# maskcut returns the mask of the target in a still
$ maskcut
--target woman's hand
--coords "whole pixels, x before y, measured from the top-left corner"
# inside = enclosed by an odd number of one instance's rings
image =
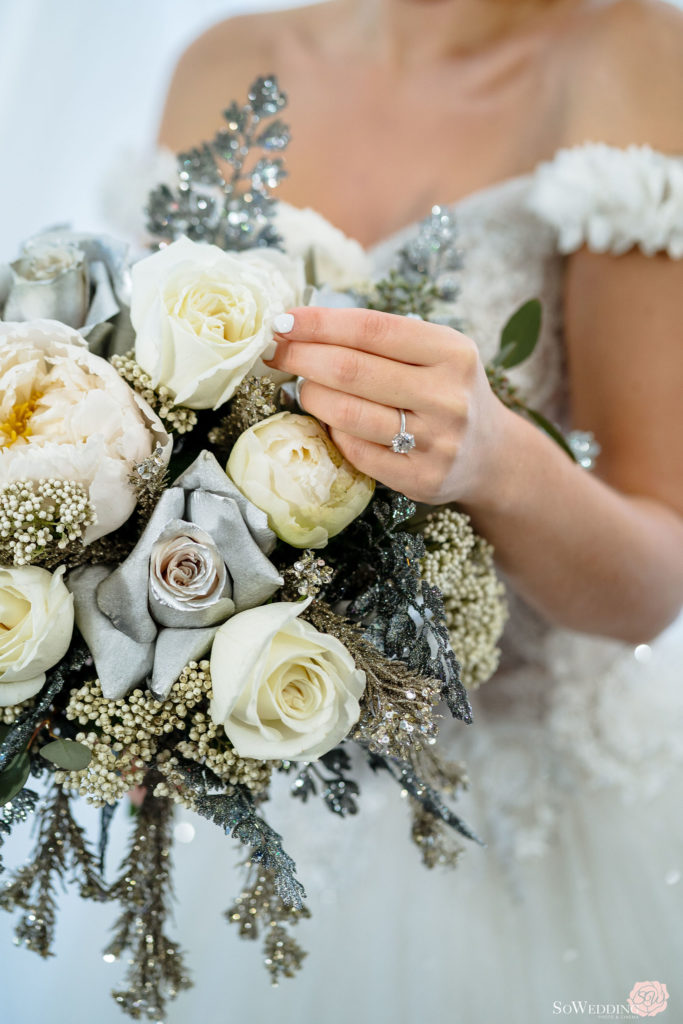
[[[486,503],[496,477],[496,462],[508,412],[491,391],[475,343],[451,328],[401,316],[362,309],[336,309],[305,307],[292,311],[292,329],[277,334],[277,351],[268,366],[306,378],[300,393],[302,407],[329,427],[332,439],[344,456],[358,469],[415,500],[435,504],[457,500],[472,505]],[[390,444],[400,425],[400,408],[406,412],[406,431],[415,436],[416,447],[406,454],[396,454]]]

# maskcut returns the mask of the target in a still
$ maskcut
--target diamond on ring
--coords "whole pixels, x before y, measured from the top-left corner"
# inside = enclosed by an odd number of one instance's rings
[[[402,454],[406,454],[416,447],[415,436],[406,430],[406,424],[405,411],[400,408],[400,426],[399,431],[392,439],[391,446],[394,453]]]

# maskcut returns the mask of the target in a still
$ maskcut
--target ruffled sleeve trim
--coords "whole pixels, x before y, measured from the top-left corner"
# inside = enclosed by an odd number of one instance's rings
[[[646,145],[632,145],[626,148],[613,147],[603,143],[587,143],[559,150],[552,159],[539,165],[533,173],[528,200],[528,208],[557,231],[557,245],[560,252],[571,253],[585,244],[591,251],[621,254],[637,245],[647,255],[665,251],[673,258],[683,258],[683,156],[663,154]]]

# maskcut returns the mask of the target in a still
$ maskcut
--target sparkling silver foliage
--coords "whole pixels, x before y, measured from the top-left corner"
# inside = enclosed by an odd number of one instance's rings
[[[162,243],[168,243],[184,234],[193,240],[213,243],[224,249],[241,250],[259,246],[275,246],[279,239],[271,223],[274,201],[270,193],[286,175],[282,159],[272,154],[284,151],[290,139],[289,128],[277,115],[287,104],[286,94],[280,89],[275,75],[256,78],[249,89],[247,103],[242,107],[233,102],[223,113],[226,124],[213,139],[178,156],[178,187],[174,190],[162,184],[151,192],[146,210],[148,217],[147,228]],[[266,153],[254,160],[253,155],[258,148]]]
[[[301,909],[306,895],[304,888],[295,876],[296,864],[282,847],[280,834],[273,829],[257,814],[253,798],[244,786],[236,785],[227,793],[213,793],[208,789],[212,782],[209,772],[199,766],[182,761],[180,768],[184,783],[192,792],[198,813],[219,826],[228,834],[250,848],[250,862],[262,865],[267,871],[272,872],[275,891],[286,907]]]
[[[449,302],[455,301],[458,291],[456,272],[462,268],[462,254],[457,245],[457,229],[455,217],[450,211],[436,204],[432,209],[430,215],[421,222],[417,232],[399,252],[398,270],[408,281],[417,277],[427,279],[436,287],[438,299]]]
[[[5,838],[9,836],[14,825],[24,822],[35,810],[39,798],[37,793],[30,789],[24,788],[0,808],[0,846],[4,844]],[[4,870],[1,856],[0,858],[0,873]]]
[[[441,793],[418,775],[410,763],[397,758],[380,755],[370,752],[368,756],[370,765],[374,770],[385,769],[430,815],[446,824],[465,837],[484,847],[488,845],[473,832],[467,824],[443,801]]]

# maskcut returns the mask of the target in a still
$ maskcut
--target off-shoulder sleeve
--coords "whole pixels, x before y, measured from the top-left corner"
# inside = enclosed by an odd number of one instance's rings
[[[593,251],[621,254],[637,245],[647,256],[662,251],[674,258],[683,258],[683,156],[664,154],[645,145],[620,148],[601,143],[587,143],[559,150],[551,160],[539,165],[533,173],[527,206],[539,217],[556,230],[558,251],[572,253],[584,244]]]

